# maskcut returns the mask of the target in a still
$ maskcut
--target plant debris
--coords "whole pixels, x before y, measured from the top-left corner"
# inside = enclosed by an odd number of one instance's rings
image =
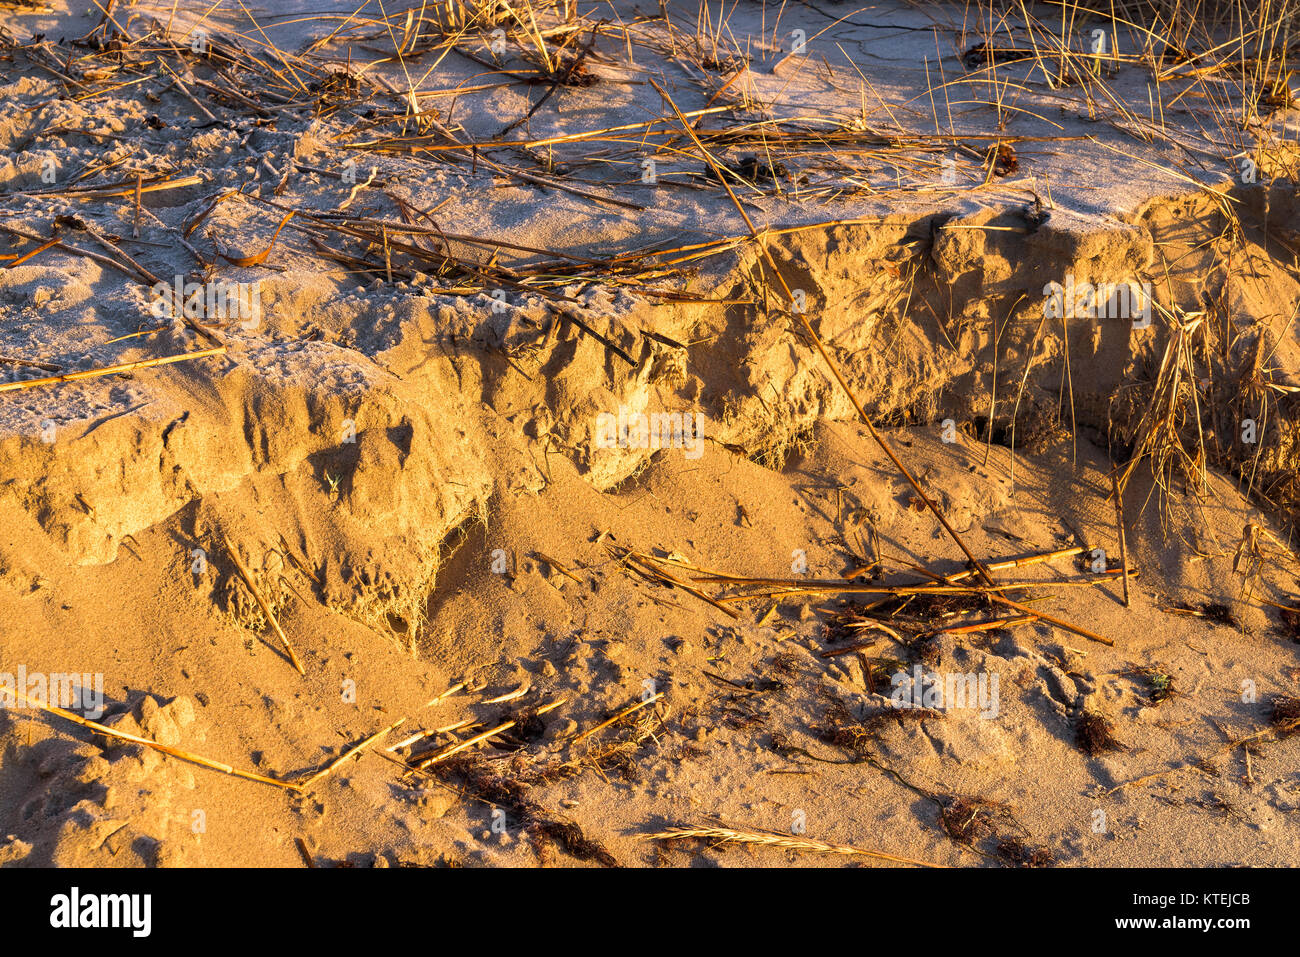
[[[1076,721],[1076,743],[1083,752],[1092,758],[1106,752],[1126,750],[1125,746],[1114,736],[1112,724],[1099,711],[1084,709]]]

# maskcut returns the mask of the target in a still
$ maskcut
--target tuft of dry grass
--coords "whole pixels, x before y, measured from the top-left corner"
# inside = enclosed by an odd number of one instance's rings
[[[999,842],[996,849],[997,856],[1006,863],[1013,866],[1034,868],[1049,866],[1056,863],[1055,854],[1048,848],[1030,845],[1015,838],[1008,838]]]
[[[1095,757],[1106,752],[1125,750],[1125,746],[1115,737],[1112,723],[1101,712],[1085,708],[1079,716],[1076,723],[1076,742],[1079,748],[1090,757]]]
[[[1154,479],[1167,497],[1171,493],[1174,477],[1180,477],[1191,487],[1198,490],[1207,488],[1205,441],[1201,423],[1200,397],[1195,366],[1197,349],[1209,351],[1208,328],[1204,322],[1205,314],[1172,312],[1154,303],[1173,328],[1154,382],[1150,403],[1134,431],[1133,452],[1119,479],[1121,493],[1140,461],[1148,458]],[[1189,451],[1184,435],[1195,429],[1194,447]]]
[[[522,776],[496,773],[487,768],[482,760],[472,755],[449,760],[432,768],[431,772],[441,778],[462,784],[476,799],[502,808],[520,824],[540,858],[545,861],[552,848],[557,847],[578,860],[595,862],[605,867],[618,867],[619,862],[604,845],[588,836],[577,823],[553,814],[527,797],[531,784]]]
[[[1300,732],[1300,699],[1284,695],[1277,695],[1272,699],[1270,708],[1269,723],[1275,730],[1279,739],[1283,739]]]

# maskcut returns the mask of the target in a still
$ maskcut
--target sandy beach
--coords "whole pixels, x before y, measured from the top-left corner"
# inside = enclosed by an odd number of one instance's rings
[[[36,867],[1226,867],[1300,864],[1300,328],[1300,215],[1288,8],[1134,2],[1121,13],[1050,4],[551,2],[64,3],[0,2],[0,865]]]

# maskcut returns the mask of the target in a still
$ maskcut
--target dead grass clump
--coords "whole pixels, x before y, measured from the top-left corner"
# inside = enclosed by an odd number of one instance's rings
[[[1006,804],[977,797],[951,796],[933,799],[940,804],[940,824],[949,837],[958,843],[974,849],[979,842],[986,840],[991,842],[993,856],[1011,866],[1033,867],[1048,866],[1056,862],[1054,853],[1049,849],[1029,844],[1024,840],[1028,833]]]
[[[996,854],[1003,861],[1012,866],[1032,868],[1050,866],[1056,863],[1056,858],[1053,852],[1048,848],[1030,845],[1015,838],[1002,839],[997,845]]]
[[[870,746],[888,725],[920,721],[931,718],[945,718],[944,712],[926,708],[886,707],[876,709],[859,720],[840,699],[827,696],[829,702],[824,723],[811,729],[822,741],[860,757],[868,756]]]
[[[1176,476],[1182,478],[1191,489],[1200,490],[1207,488],[1206,466],[1207,456],[1202,423],[1201,399],[1198,381],[1197,359],[1210,351],[1209,332],[1204,313],[1174,314],[1154,302],[1153,305],[1171,324],[1172,330],[1143,415],[1132,433],[1133,452],[1120,477],[1121,489],[1126,488],[1132,473],[1142,459],[1148,459],[1152,475],[1167,499]]]
[[[945,832],[954,840],[961,844],[970,845],[997,832],[999,823],[1005,823],[1011,812],[1006,806],[983,799],[958,796],[941,801],[940,822]]]
[[[639,755],[648,742],[654,742],[656,733],[662,729],[664,720],[657,707],[649,707],[635,712],[623,720],[624,726],[615,738],[592,747],[579,763],[595,768],[604,773],[617,772],[625,781],[634,782],[640,774]]]
[[[522,777],[496,773],[487,768],[479,756],[464,756],[450,759],[429,769],[435,776],[463,785],[477,799],[502,808],[518,821],[540,859],[544,861],[552,848],[557,847],[578,860],[593,861],[607,867],[618,867],[618,861],[603,845],[587,836],[578,824],[550,813],[527,797],[530,786]]]
[[[1095,757],[1105,752],[1125,750],[1125,746],[1115,737],[1112,723],[1098,711],[1086,709],[1080,714],[1076,724],[1076,742],[1079,748],[1090,757]]]
[[[1200,607],[1203,616],[1220,624],[1232,627],[1236,627],[1238,623],[1237,619],[1232,614],[1228,606],[1221,603],[1203,603]]]
[[[1284,739],[1300,732],[1300,699],[1283,695],[1277,695],[1272,699],[1269,718],[1269,722],[1275,730],[1279,739]]]
[[[941,655],[941,643],[937,634],[920,638],[913,644],[911,649],[916,661],[927,666],[936,666],[940,663]]]
[[[538,742],[544,735],[546,730],[546,723],[543,717],[543,712],[539,712],[538,708],[534,707],[523,711],[514,716],[514,727],[505,732],[501,733],[498,737],[510,744],[521,748],[530,743]]]
[[[1207,619],[1228,627],[1239,627],[1239,622],[1227,605],[1221,603],[1205,602],[1195,605],[1179,602],[1165,609],[1172,612]]]
[[[1283,633],[1294,641],[1300,642],[1300,611],[1285,608],[1280,611],[1283,629]]]
[[[775,672],[787,677],[792,677],[800,673],[800,660],[798,656],[789,652],[782,652],[772,657],[769,662],[771,669]]]
[[[783,411],[762,401],[758,404],[748,403],[742,409],[728,408],[724,413],[725,429],[746,436],[746,444],[740,446],[728,445],[728,448],[765,469],[781,471],[792,456],[806,457],[811,454],[815,442],[812,423],[795,421]]]
[[[995,177],[1006,177],[1019,171],[1020,167],[1019,158],[1010,144],[1000,143],[990,149],[988,157],[992,173]]]

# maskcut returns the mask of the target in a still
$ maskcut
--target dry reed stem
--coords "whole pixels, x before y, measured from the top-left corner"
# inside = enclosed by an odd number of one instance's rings
[[[954,635],[975,633],[1002,628],[1008,628],[1033,622],[1040,619],[1038,613],[1024,615],[978,622],[966,625],[940,629],[936,634]]]
[[[408,719],[404,717],[371,735],[351,749],[346,751],[333,761],[309,777],[299,783],[299,787],[304,790],[315,782],[331,773],[348,759],[361,753],[403,724]]]
[[[434,764],[438,763],[513,727],[518,723],[518,719],[512,719],[431,756],[409,766],[416,770],[423,770]],[[568,700],[567,696],[541,707],[536,710],[537,715],[544,714],[561,706]]]
[[[50,196],[57,195],[81,201],[132,197],[167,190],[182,188],[203,183],[203,179],[198,176],[189,176],[136,187],[135,183],[126,183],[109,186],[90,187],[31,192],[26,195],[41,196]]]
[[[620,549],[614,546],[607,546],[610,553],[621,559],[624,563],[632,563],[635,570],[647,578],[678,587],[722,611],[735,620],[740,617],[739,613],[690,584],[658,567],[658,560],[652,557],[634,552],[629,549]]]
[[[1083,546],[1072,546],[1048,552],[1017,559],[1010,559],[992,563],[985,566],[991,571],[999,571],[1029,566],[1079,554],[1087,549]],[[967,570],[945,577],[943,580],[953,582],[960,581],[970,577],[975,574],[973,570]]]
[[[157,283],[157,278],[148,273],[133,272],[129,267],[118,259],[75,246],[60,240],[55,245],[58,249],[80,256],[88,258],[125,274],[135,281],[151,286]],[[10,233],[41,243],[45,242],[48,238],[9,223],[0,223],[0,228]]]
[[[212,760],[138,736],[116,730],[59,708],[46,705],[27,697],[24,693],[15,690],[13,694],[29,706],[62,718],[101,734],[147,747],[160,752],[225,774],[272,785],[289,790],[299,791],[302,787],[293,783],[239,770],[223,763]]]
[[[733,843],[754,844],[851,856],[865,856],[902,864],[931,868],[943,868],[947,866],[896,856],[881,852],[844,845],[833,844],[799,836],[788,836],[766,831],[743,830],[727,826],[675,826],[663,831],[644,836],[643,840],[670,840],[696,838],[715,839],[722,845]]]
[[[575,744],[629,715],[649,705],[657,702],[663,698],[663,692],[657,692],[651,697],[633,704],[606,720],[596,725],[574,738],[573,743]]]
[[[225,354],[226,350],[225,345],[188,353],[154,358],[94,369],[62,374],[43,378],[6,383],[0,383],[0,393],[25,389],[34,387],[105,376],[168,364],[185,360],[202,358]]]
[[[1033,616],[1068,631],[1109,646],[1115,645],[1112,640],[1064,620],[1021,604],[1005,597],[993,589],[982,589],[989,599],[1019,611],[1023,614]],[[1021,583],[1030,587],[1050,587],[1055,588],[1075,586],[1090,587],[1106,581],[1100,578],[1090,582],[1049,582]],[[936,581],[946,581],[923,567],[912,565],[917,572]],[[1042,556],[1033,556],[1025,562],[1032,563],[1056,556],[1060,553],[1048,553]],[[1061,551],[1073,552],[1074,548]],[[1132,574],[1136,575],[1136,569]]]
[[[1112,471],[1111,475],[1120,551],[1123,589],[1123,603],[1126,608],[1130,607],[1129,583],[1126,532],[1123,510],[1122,491],[1119,484],[1117,471]]]
[[[1030,615],[1063,629],[1107,646],[1114,646],[1114,641],[1098,634],[1046,613],[1026,606],[991,591],[987,597],[994,601],[1021,612],[1023,614]]]
[[[284,646],[291,664],[300,675],[305,675],[304,669],[298,659],[290,642],[260,589],[256,586],[250,573],[239,557],[235,548],[228,536],[223,534],[224,543],[241,579],[247,587]]]
[[[22,367],[34,368],[49,372],[57,372],[61,371],[61,367],[53,364],[30,360],[4,355],[0,355],[0,364],[10,364]]]
[[[60,245],[60,240],[56,238],[52,238],[39,245],[26,253],[19,256],[7,263],[4,268],[8,269],[12,269],[25,263],[41,253],[55,246]]]

